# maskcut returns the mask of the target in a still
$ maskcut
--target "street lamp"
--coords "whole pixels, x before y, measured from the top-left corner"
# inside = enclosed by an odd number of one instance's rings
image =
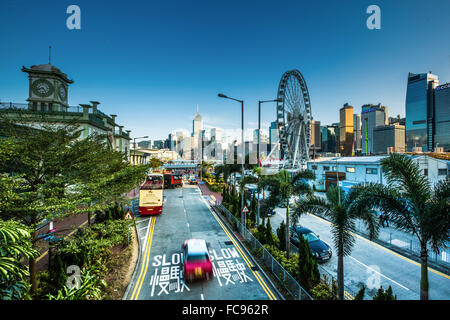
[[[245,159],[244,130],[244,101],[229,97],[219,92],[218,97],[233,100],[241,103],[241,134],[242,154],[242,158],[241,175],[241,179],[244,179],[244,163]],[[242,217],[244,206],[244,196],[243,187],[242,185],[241,196],[241,222],[243,222],[243,232],[246,228],[246,214],[244,215],[244,219],[243,221]]]
[[[136,148],[136,139],[148,138],[148,136],[144,136],[142,137],[135,137],[133,140],[133,147],[134,145],[133,154],[133,162],[136,162],[135,154]]]
[[[272,100],[262,100],[264,101],[259,100],[258,103],[258,130],[257,149],[257,166],[260,167],[260,136],[261,110],[261,105],[262,103],[271,102],[282,102],[282,99],[276,99]],[[258,196],[257,205],[258,203],[257,210],[257,225],[259,225],[260,209],[260,198],[259,200],[260,195],[258,191]]]
[[[260,164],[260,132],[261,114],[261,105],[262,103],[271,102],[282,102],[282,99],[273,99],[275,100],[270,100],[258,101],[258,132],[257,151],[257,165],[259,168]]]

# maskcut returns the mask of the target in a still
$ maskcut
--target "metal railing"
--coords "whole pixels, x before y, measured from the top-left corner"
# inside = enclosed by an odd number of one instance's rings
[[[382,242],[386,244],[390,247],[399,249],[413,255],[420,257],[420,252],[421,250],[419,241],[416,237],[394,229],[380,227],[379,234],[377,240]],[[449,268],[450,266],[450,249],[446,248],[441,249],[439,255],[432,251],[430,246],[428,246],[428,261],[433,262],[444,267]],[[361,234],[367,236],[370,234],[362,221],[358,220],[356,224],[356,231]],[[449,246],[450,242],[446,244]]]
[[[250,245],[253,252],[256,255],[264,262],[264,264],[279,281],[295,300],[312,300],[312,298],[303,288],[270,253],[253,235],[248,229],[244,228],[240,221],[225,207],[221,204],[213,206],[223,213],[228,222],[234,226],[237,230],[241,230],[240,234],[242,235],[246,242]]]

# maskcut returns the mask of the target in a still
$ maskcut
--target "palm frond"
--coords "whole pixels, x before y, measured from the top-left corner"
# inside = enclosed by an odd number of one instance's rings
[[[411,159],[408,155],[395,153],[381,160],[383,171],[388,181],[388,185],[393,188],[397,188],[402,195],[407,198],[419,208],[420,208],[420,204],[424,203],[431,197],[431,188],[428,179],[420,170],[418,164]]]

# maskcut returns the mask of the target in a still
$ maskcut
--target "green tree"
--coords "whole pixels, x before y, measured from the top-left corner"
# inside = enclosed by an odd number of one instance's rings
[[[274,245],[275,244],[274,237],[271,224],[270,219],[267,219],[267,223],[265,229],[265,237],[264,235],[265,244],[272,245]]]
[[[37,246],[37,226],[45,219],[53,220],[69,214],[76,214],[88,211],[92,203],[98,204],[91,210],[97,210],[109,203],[114,203],[118,196],[130,190],[137,177],[142,174],[142,168],[134,168],[126,163],[126,159],[122,153],[110,149],[106,142],[106,138],[94,134],[81,140],[81,131],[78,126],[69,123],[65,125],[50,124],[42,125],[38,130],[18,121],[12,122],[3,118],[0,121],[0,135],[8,137],[0,140],[0,175],[9,177],[9,183],[15,184],[15,195],[11,197],[6,197],[8,205],[0,207],[0,214],[3,219],[16,218],[31,229],[33,248]],[[33,296],[37,296],[36,260],[30,257],[29,264],[31,291]],[[0,195],[0,201],[5,201],[5,196]]]
[[[315,286],[320,283],[320,275],[317,262],[311,251],[309,244],[303,236],[299,236],[299,253],[298,275],[299,283],[308,293]]]
[[[150,160],[150,167],[153,169],[157,169],[161,167],[163,163],[160,159],[153,157]]]
[[[344,257],[350,255],[355,241],[354,237],[352,233],[355,232],[355,220],[360,219],[368,226],[370,240],[378,236],[379,226],[377,216],[375,212],[366,208],[355,209],[351,206],[357,197],[358,189],[352,189],[347,195],[341,188],[331,185],[326,194],[326,199],[312,195],[308,196],[306,199],[302,199],[298,209],[294,211],[294,215],[300,215],[309,212],[317,214],[322,213],[331,221],[331,230],[334,246],[337,250],[338,263],[337,272],[338,296],[340,300],[344,300],[344,266],[343,261]]]
[[[280,247],[278,248],[282,251],[286,251],[286,248],[284,239],[286,231],[286,226],[283,219],[283,222],[282,220],[278,229],[277,227],[277,236],[280,242]]]
[[[0,220],[0,300],[24,299],[23,298],[28,290],[28,282],[29,272],[28,268],[23,262],[24,259],[31,259],[39,256],[39,251],[32,248],[31,236],[29,228],[13,220],[5,221]]]
[[[393,295],[392,289],[390,285],[387,290],[384,290],[381,286],[373,298],[373,300],[385,300],[383,301],[392,300],[397,300],[397,299],[396,295]]]
[[[366,288],[364,284],[361,287],[361,288],[356,295],[355,294],[354,300],[363,300],[365,294],[365,290]]]
[[[421,265],[420,296],[421,300],[427,300],[429,287],[428,274],[428,264],[429,248],[438,254],[450,236],[450,180],[448,179],[438,182],[433,188],[430,184],[427,177],[423,175],[418,165],[407,155],[394,153],[381,161],[383,172],[387,179],[387,184],[369,184],[365,186],[358,186],[359,194],[354,204],[355,209],[368,208],[378,209],[385,214],[396,229],[410,233],[416,237],[419,241],[421,249],[420,253]]]
[[[286,207],[286,213],[285,220],[286,226],[290,226],[290,214],[289,212],[292,196],[296,195],[299,196],[303,194],[311,194],[312,192],[306,180],[311,179],[315,179],[315,176],[313,172],[309,170],[301,170],[292,175],[287,170],[281,170],[278,174],[271,177],[267,183],[271,185],[270,197],[278,203],[278,205]],[[290,253],[290,242],[289,227],[286,227],[285,242],[287,260],[289,259]]]

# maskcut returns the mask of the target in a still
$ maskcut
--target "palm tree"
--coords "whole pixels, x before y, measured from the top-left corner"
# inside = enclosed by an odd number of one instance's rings
[[[438,255],[441,248],[445,247],[450,235],[450,182],[448,178],[442,180],[432,187],[426,176],[422,174],[417,163],[413,162],[409,156],[402,154],[392,154],[381,161],[383,172],[387,179],[386,185],[372,183],[365,186],[360,186],[360,193],[354,204],[354,208],[376,208],[385,214],[396,229],[413,234],[419,241],[421,249],[420,253],[421,265],[420,300],[428,300],[428,255],[430,249]]]
[[[287,170],[280,170],[277,175],[272,176],[268,183],[272,185],[271,197],[276,197],[279,205],[286,206],[286,215],[285,219],[286,229],[286,235],[285,239],[286,243],[286,256],[288,260],[290,256],[290,227],[290,216],[289,214],[290,200],[293,195],[311,194],[312,191],[308,184],[303,180],[308,179],[315,179],[315,176],[313,172],[309,170],[301,170],[292,175]]]
[[[360,219],[364,221],[370,232],[370,239],[378,237],[379,226],[376,214],[374,211],[363,208],[358,211],[351,206],[358,194],[358,189],[353,189],[347,194],[337,186],[332,186],[327,191],[326,198],[310,195],[305,199],[299,199],[297,202],[297,207],[294,211],[293,215],[297,220],[303,214],[309,212],[316,214],[323,214],[331,221],[331,231],[334,245],[337,250],[338,263],[337,270],[338,298],[344,300],[344,257],[350,255],[355,240],[352,234],[355,230],[355,220]]]
[[[12,220],[4,221],[0,220],[0,299],[21,299],[27,289],[27,283],[26,278],[30,276],[28,268],[22,261],[24,258],[29,259],[35,258],[39,256],[39,251],[32,248],[31,235],[30,231],[27,227]]]

